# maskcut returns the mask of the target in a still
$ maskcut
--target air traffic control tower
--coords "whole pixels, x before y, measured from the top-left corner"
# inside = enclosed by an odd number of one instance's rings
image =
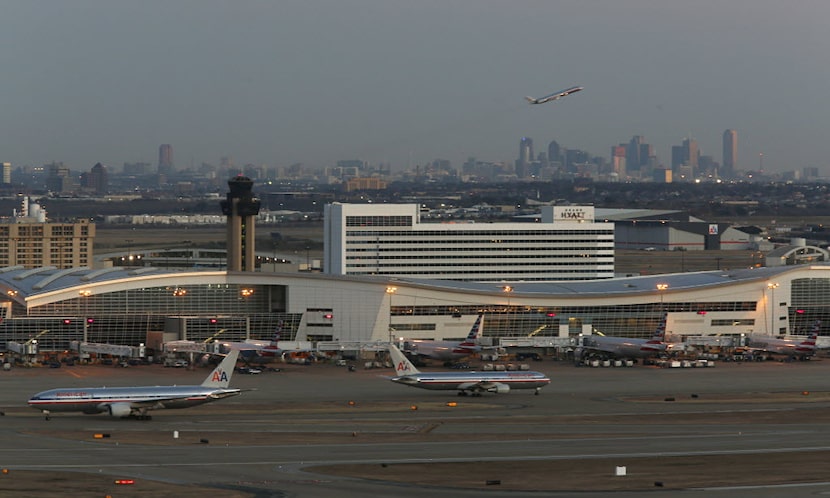
[[[253,180],[241,175],[227,181],[230,189],[225,200],[220,202],[223,214],[227,216],[227,271],[246,271],[253,272],[255,268],[255,218],[259,211],[261,203],[259,198],[252,193]]]

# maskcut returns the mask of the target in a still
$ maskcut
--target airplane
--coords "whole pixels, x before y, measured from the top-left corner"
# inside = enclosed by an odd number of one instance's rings
[[[579,86],[574,86],[558,92],[539,98],[535,98],[528,96],[524,98],[531,104],[542,104],[550,101],[554,101],[571,94],[583,90],[583,87]]]
[[[404,352],[412,356],[426,358],[447,362],[459,359],[475,353],[482,350],[477,341],[481,338],[483,314],[479,314],[476,320],[470,330],[465,340],[461,342],[455,341],[431,340],[408,340],[404,342]]]
[[[201,385],[179,386],[164,386],[79,388],[75,387],[53,389],[36,394],[27,401],[30,407],[41,410],[48,421],[52,412],[81,412],[87,414],[107,413],[113,417],[123,418],[134,416],[142,420],[149,420],[148,410],[168,408],[172,409],[185,408],[241,394],[241,389],[229,389],[229,384],[239,352],[234,350],[227,354],[217,367],[210,373]]]
[[[770,337],[751,337],[748,346],[743,349],[755,353],[759,353],[775,355],[783,355],[792,358],[806,359],[815,355],[817,347],[817,337],[819,336],[821,328],[821,320],[816,320],[806,340],[798,339],[782,339]]]
[[[594,335],[584,337],[581,346],[577,351],[577,358],[587,355],[594,355],[607,357],[633,359],[642,359],[654,357],[666,353],[669,348],[665,340],[667,314],[664,314],[660,323],[650,339],[631,338]]]
[[[390,344],[389,351],[398,376],[390,379],[394,382],[413,387],[431,390],[457,390],[459,396],[480,396],[485,392],[490,392],[498,394],[506,393],[513,389],[534,389],[537,396],[542,387],[550,383],[550,379],[541,373],[532,371],[504,371],[482,372],[469,371],[449,372],[420,372],[398,348]]]
[[[281,357],[289,351],[279,346],[282,331],[285,324],[281,319],[278,323],[271,340],[246,340],[243,342],[224,342],[220,343],[220,352],[224,352],[232,350],[236,350],[240,351],[240,357],[246,364],[255,363],[259,364],[269,362]]]

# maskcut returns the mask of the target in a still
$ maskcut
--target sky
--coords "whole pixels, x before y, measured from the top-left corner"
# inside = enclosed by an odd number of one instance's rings
[[[36,166],[59,160],[76,170],[89,170],[97,161],[119,170],[124,161],[157,164],[159,144],[172,143],[177,169],[230,157],[235,164],[331,166],[343,158],[388,163],[396,170],[445,158],[458,168],[469,157],[495,162],[516,160],[521,136],[531,137],[538,153],[551,141],[608,158],[611,147],[639,134],[654,145],[661,163],[670,164],[670,147],[691,136],[703,152],[721,162],[723,130],[737,129],[739,169],[763,169],[775,172],[815,167],[828,176],[827,142],[830,125],[830,37],[827,33],[830,3],[824,0],[700,0],[693,2],[671,0],[3,0],[0,21],[0,161]],[[586,89],[554,103],[528,105],[522,97],[544,95],[577,84]]]

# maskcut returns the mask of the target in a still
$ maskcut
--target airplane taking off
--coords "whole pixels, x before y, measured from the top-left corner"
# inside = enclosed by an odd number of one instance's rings
[[[550,379],[541,373],[532,371],[504,371],[482,372],[469,371],[449,372],[434,372],[428,373],[420,372],[406,357],[400,350],[393,345],[389,345],[389,351],[398,376],[390,379],[394,382],[414,387],[432,390],[457,390],[460,397],[465,395],[480,396],[483,392],[506,393],[513,389],[534,389],[537,396],[542,387],[550,383]]]
[[[479,314],[475,322],[471,328],[465,340],[461,342],[455,341],[431,340],[409,340],[404,342],[404,351],[409,355],[443,361],[453,361],[473,354],[481,350],[478,342],[481,336],[482,328],[483,314]]]
[[[817,337],[819,336],[821,328],[821,320],[816,320],[807,339],[806,340],[796,339],[781,339],[769,337],[750,337],[750,341],[746,349],[754,353],[758,352],[763,353],[805,359],[815,355],[817,346]]]
[[[651,358],[667,352],[668,346],[665,340],[667,314],[664,314],[651,339],[628,338],[590,335],[583,338],[583,343],[577,356],[584,357],[586,353],[601,356],[609,356],[613,358],[626,358],[630,359],[641,358]]]
[[[535,98],[528,96],[524,98],[531,104],[542,104],[550,101],[554,101],[571,94],[583,90],[583,87],[579,86],[574,86],[558,92],[539,98]]]
[[[229,389],[229,384],[239,352],[235,350],[230,352],[210,374],[201,385],[181,386],[150,386],[142,387],[58,388],[38,393],[28,400],[28,406],[42,411],[48,420],[51,412],[82,412],[86,414],[108,413],[110,416],[124,418],[135,415],[140,419],[150,419],[146,411],[167,408],[172,409],[185,408],[241,394],[241,389]]]

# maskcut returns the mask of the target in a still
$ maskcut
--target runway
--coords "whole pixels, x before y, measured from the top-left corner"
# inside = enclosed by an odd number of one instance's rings
[[[629,465],[639,459],[728,455],[735,460],[761,454],[770,459],[830,451],[830,396],[826,384],[830,360],[796,363],[718,364],[715,368],[667,369],[648,367],[594,369],[547,361],[532,363],[532,368],[548,374],[553,382],[538,396],[526,391],[472,398],[405,387],[386,380],[392,370],[348,370],[330,365],[288,366],[283,372],[249,376],[235,375],[231,385],[248,390],[238,397],[188,409],[155,411],[152,421],[120,420],[101,415],[56,414],[48,421],[24,404],[31,394],[48,388],[73,386],[193,384],[201,382],[208,370],[187,371],[150,366],[121,369],[94,366],[0,372],[0,433],[5,448],[0,463],[3,468],[107,474],[250,491],[252,496],[367,496],[430,497],[439,492],[453,496],[540,496],[533,483],[526,489],[487,463],[501,461],[501,466],[576,463],[585,482],[606,480],[620,484],[635,479],[636,463],[631,477],[613,477],[614,465]],[[737,487],[719,484],[688,489],[649,489],[649,496],[741,496],[781,496],[781,486]],[[312,467],[366,463],[373,480],[321,473]],[[423,464],[411,483],[386,482],[383,475],[403,464]],[[787,496],[812,496],[830,492],[830,482],[785,487]],[[608,490],[586,491],[575,488],[552,492],[549,482],[545,496],[607,496]],[[453,477],[440,469],[477,462]],[[539,483],[573,476],[534,474]],[[615,492],[619,496],[642,496],[642,490]],[[828,475],[826,463],[814,468],[816,475]],[[669,487],[674,475],[658,478]],[[94,439],[93,434],[108,434],[106,439]]]

